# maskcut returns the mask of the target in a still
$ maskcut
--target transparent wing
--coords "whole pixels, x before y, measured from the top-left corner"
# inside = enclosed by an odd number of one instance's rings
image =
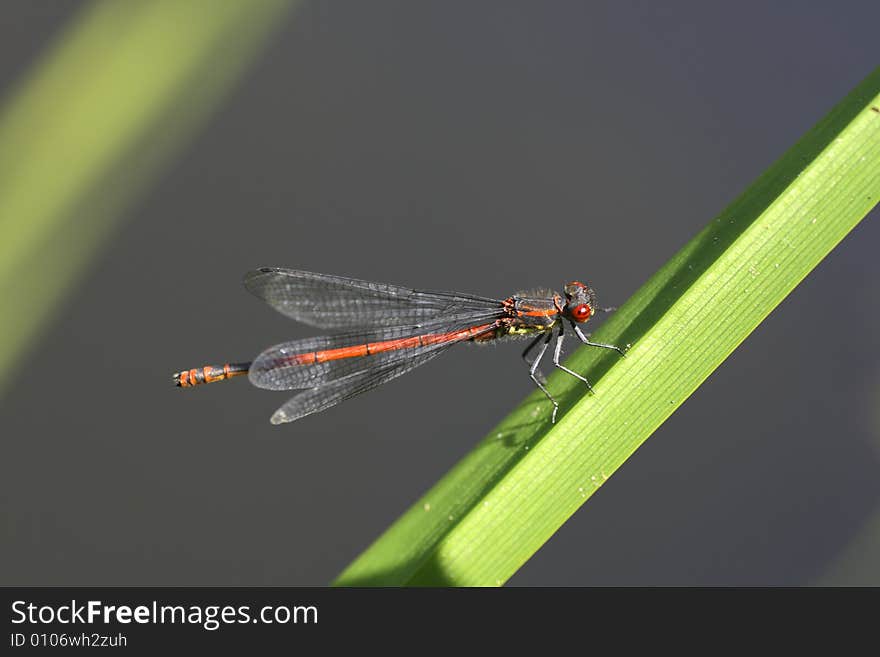
[[[387,363],[364,371],[356,372],[345,377],[302,392],[296,395],[275,411],[270,420],[272,424],[291,422],[311,414],[323,411],[339,403],[376,387],[409,371],[436,357],[451,345],[447,345],[405,360]]]
[[[393,285],[364,281],[352,278],[277,268],[262,268],[247,273],[243,279],[246,289],[286,316],[306,324],[323,328],[383,327],[419,324],[431,318],[472,313],[500,307],[501,302],[495,299],[455,293],[422,291]]]
[[[376,370],[405,361],[414,360],[459,342],[483,335],[494,330],[494,320],[499,311],[484,312],[432,321],[419,326],[390,327],[385,329],[306,338],[278,344],[263,351],[251,364],[248,375],[251,382],[258,387],[276,390],[302,389],[320,386],[369,370]]]

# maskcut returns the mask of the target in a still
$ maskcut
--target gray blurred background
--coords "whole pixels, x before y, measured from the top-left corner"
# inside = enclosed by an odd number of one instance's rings
[[[209,362],[249,359],[269,344],[315,332],[285,319],[243,291],[240,275],[257,266],[285,266],[416,286],[503,296],[519,289],[587,278],[607,305],[622,302],[877,65],[877,2],[675,2],[308,2],[287,17],[258,61],[191,144],[128,213],[18,370],[0,405],[1,584],[323,585],[333,578],[532,389],[515,344],[484,349],[460,348],[381,389],[291,425],[272,427],[267,418],[288,395],[256,390],[242,380],[185,392],[171,386],[171,372]],[[513,585],[751,585],[880,584],[880,310],[877,303],[879,225],[876,209],[509,583]],[[0,26],[0,93],[7,93],[82,4],[6,1]]]

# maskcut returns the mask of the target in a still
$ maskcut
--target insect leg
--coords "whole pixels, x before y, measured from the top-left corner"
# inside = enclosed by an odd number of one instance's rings
[[[522,357],[526,364],[531,368],[532,362],[528,358],[528,354],[533,350],[542,339],[546,339],[544,335],[538,335],[533,341],[532,340],[522,353]],[[540,371],[535,372],[536,375],[542,383],[546,383],[546,379]]]
[[[573,376],[586,384],[591,393],[592,391],[592,386],[586,378],[561,364],[560,361],[561,351],[564,338],[564,326],[560,322],[560,329],[557,338],[553,358],[553,364],[559,369]]]
[[[552,336],[552,332],[548,332],[536,358],[532,363],[530,369],[530,378],[545,395],[550,400],[553,405],[553,411],[551,421],[554,424],[559,406],[557,401],[553,398],[542,382],[536,377],[535,373],[547,349]]]
[[[625,356],[624,352],[620,348],[615,345],[594,342],[590,341],[588,337],[582,333],[579,327],[572,322],[571,325],[575,332],[583,343],[589,346],[599,347],[617,351],[621,356]]]

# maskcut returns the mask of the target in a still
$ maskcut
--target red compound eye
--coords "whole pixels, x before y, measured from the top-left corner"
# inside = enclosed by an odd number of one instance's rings
[[[592,313],[592,307],[588,304],[582,304],[577,306],[573,309],[571,313],[573,318],[577,321],[581,322],[585,321],[590,317]]]

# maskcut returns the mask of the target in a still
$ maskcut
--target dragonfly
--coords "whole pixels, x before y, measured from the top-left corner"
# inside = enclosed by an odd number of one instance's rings
[[[483,343],[520,338],[532,338],[522,354],[531,380],[553,405],[551,420],[555,424],[559,404],[549,391],[539,368],[552,343],[552,364],[592,388],[587,378],[560,363],[567,324],[583,345],[625,353],[618,346],[591,341],[581,327],[598,312],[612,312],[615,308],[598,306],[594,289],[578,280],[565,284],[562,295],[546,289],[520,293],[499,299],[454,292],[420,290],[346,277],[290,269],[265,267],[246,273],[243,283],[246,289],[287,317],[331,332],[326,335],[284,342],[265,349],[253,361],[204,366],[174,373],[174,384],[186,388],[246,375],[252,384],[263,389],[300,391],[274,412],[270,421],[274,424],[288,423],[327,409],[400,376],[428,362],[459,342]]]

